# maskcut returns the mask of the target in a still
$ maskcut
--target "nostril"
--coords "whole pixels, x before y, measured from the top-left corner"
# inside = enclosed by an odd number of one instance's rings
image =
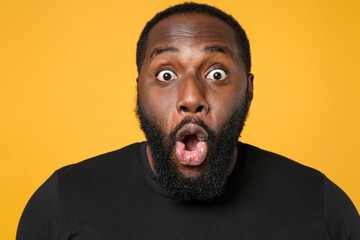
[[[181,106],[181,111],[185,112],[189,112],[191,110],[189,108],[185,106]]]
[[[204,106],[199,106],[196,108],[196,112],[202,112],[204,108]]]
[[[192,109],[186,106],[181,106],[180,109],[182,112],[187,112],[199,113],[203,111],[204,111],[205,107],[201,105],[197,107],[194,112],[193,111]]]

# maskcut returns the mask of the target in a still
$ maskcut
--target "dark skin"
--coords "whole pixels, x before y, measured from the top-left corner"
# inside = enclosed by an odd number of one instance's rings
[[[138,80],[139,99],[146,112],[162,129],[164,134],[168,135],[181,120],[188,116],[199,118],[207,125],[218,133],[220,127],[241,104],[242,99],[247,95],[250,104],[253,97],[253,75],[246,73],[243,62],[240,57],[240,53],[235,40],[232,28],[222,21],[210,15],[193,13],[183,15],[177,14],[164,19],[154,26],[149,34],[145,57]],[[207,161],[197,166],[182,165],[173,154],[172,159],[182,174],[187,177],[196,177],[204,171]],[[151,150],[147,146],[147,155],[150,165],[153,166]],[[234,153],[235,159],[231,165],[230,171],[235,164],[237,153],[236,147]]]

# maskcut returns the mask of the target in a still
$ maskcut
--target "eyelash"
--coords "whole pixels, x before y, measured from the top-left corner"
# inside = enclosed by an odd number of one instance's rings
[[[175,71],[173,71],[168,69],[164,69],[159,71],[155,74],[155,78],[156,78],[160,81],[166,82],[167,81],[172,81],[177,79],[177,74],[173,72]],[[170,73],[171,77],[172,78],[175,76],[175,79],[171,79],[165,80],[167,79],[163,79],[164,78],[164,76],[160,76],[160,72],[161,74],[163,71],[165,75],[166,72],[170,72],[169,75]],[[161,79],[159,78],[163,78]]]
[[[206,78],[206,76],[210,74],[212,71],[217,70],[223,70],[226,75],[225,79],[228,78],[229,78],[229,72],[225,67],[221,66],[213,66],[212,68],[205,72],[204,77],[202,78]],[[155,76],[154,77],[158,79],[159,74],[163,71],[171,71],[177,78],[178,76],[177,72],[171,67],[167,66],[165,67],[163,67],[159,70],[155,72]],[[169,79],[168,81],[170,81]],[[218,81],[220,81],[219,79]]]

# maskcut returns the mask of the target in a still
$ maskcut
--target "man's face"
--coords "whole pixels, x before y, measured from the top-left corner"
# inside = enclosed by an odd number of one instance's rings
[[[206,187],[202,185],[214,175],[222,175],[218,178],[226,178],[234,163],[236,154],[236,143],[243,125],[252,97],[252,77],[247,76],[234,36],[232,28],[222,21],[214,17],[203,14],[172,15],[162,20],[153,27],[149,34],[144,61],[140,72],[138,84],[138,114],[144,131],[149,143],[147,152],[150,164],[166,189],[171,181],[175,183],[184,181],[191,185],[195,183],[199,188]],[[197,198],[188,193],[186,199]],[[203,199],[208,197],[198,197]]]

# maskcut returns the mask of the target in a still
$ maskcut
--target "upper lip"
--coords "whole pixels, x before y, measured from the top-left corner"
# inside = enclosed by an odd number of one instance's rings
[[[177,132],[176,137],[176,141],[182,141],[186,135],[195,134],[196,134],[199,141],[207,141],[208,135],[206,131],[200,126],[198,124],[192,123],[187,123]]]

